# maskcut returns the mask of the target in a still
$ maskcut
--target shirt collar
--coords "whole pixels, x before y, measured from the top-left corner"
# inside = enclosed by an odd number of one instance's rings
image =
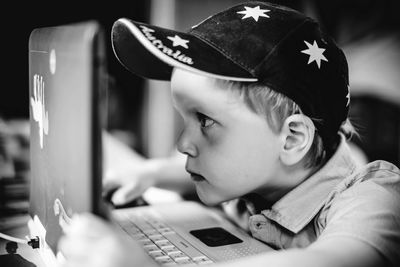
[[[341,136],[341,140],[337,150],[322,168],[315,173],[276,202],[270,209],[266,209],[262,211],[263,215],[281,225],[295,234],[301,231],[318,213],[326,201],[329,195],[340,181],[352,174],[357,167],[351,156],[350,150],[345,140],[344,136]]]

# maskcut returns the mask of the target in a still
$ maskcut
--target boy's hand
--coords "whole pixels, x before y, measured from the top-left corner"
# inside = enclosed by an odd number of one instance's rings
[[[145,191],[156,183],[156,165],[152,164],[152,160],[148,160],[138,164],[132,164],[124,166],[120,166],[119,168],[108,168],[105,173],[103,181],[103,189],[104,195],[109,195],[113,190],[110,200],[115,205],[123,205],[141,196]]]
[[[149,266],[158,266],[144,251],[139,245],[125,236],[110,224],[97,216],[90,214],[83,214],[72,218],[71,222],[65,235],[61,239],[59,243],[59,249],[65,258],[65,262],[63,266],[67,267],[71,266],[76,267],[82,266],[89,267],[113,267],[138,266],[142,267]]]
[[[104,131],[103,134],[103,143],[105,163],[104,166],[103,191],[103,195],[112,202],[113,204],[118,206],[123,205],[139,197],[150,187],[154,185],[155,181],[155,165],[150,163],[153,162],[145,158],[110,134]]]

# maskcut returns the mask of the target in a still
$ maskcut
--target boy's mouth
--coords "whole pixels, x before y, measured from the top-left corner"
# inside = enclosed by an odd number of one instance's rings
[[[191,179],[196,182],[198,182],[206,180],[203,176],[199,174],[194,172],[187,169],[186,171],[190,174]]]

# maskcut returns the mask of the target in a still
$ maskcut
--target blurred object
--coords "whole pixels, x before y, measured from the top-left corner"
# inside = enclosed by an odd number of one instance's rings
[[[171,190],[169,190],[157,187],[150,187],[150,188],[146,190],[143,196],[144,199],[151,205],[159,204],[163,203],[176,202],[183,201],[184,199],[180,194]]]
[[[20,216],[28,212],[29,204],[29,122],[26,120],[12,120],[6,121],[0,119],[0,217],[1,225],[0,230],[10,226],[9,222],[17,223]]]
[[[0,179],[6,178],[9,177],[14,177],[15,173],[14,167],[9,150],[9,144],[11,133],[11,131],[8,126],[4,121],[0,120]]]
[[[102,131],[102,137],[104,153],[104,173],[107,173],[109,171],[116,171],[116,170],[120,171],[124,168],[129,168],[130,165],[134,165],[142,164],[146,160],[143,156],[136,152],[126,143],[114,135],[106,131]]]
[[[361,137],[353,142],[364,151],[369,161],[380,160],[386,160],[400,167],[400,105],[393,102],[390,102],[381,98],[369,95],[353,97],[350,112],[350,116]]]
[[[29,232],[28,226],[28,222],[31,217],[27,213],[25,214],[11,216],[0,219],[1,232],[14,237],[24,239]],[[18,254],[22,256],[23,258],[39,267],[43,267],[46,266],[41,259],[37,250],[32,249],[32,247],[28,245],[24,245],[20,244],[18,248]],[[3,254],[7,251],[7,246],[8,240],[0,238],[0,255]],[[0,259],[0,267],[11,266],[25,266],[14,263],[13,265],[6,265],[5,262]],[[6,257],[2,255],[0,257]]]
[[[32,267],[36,266],[36,265],[22,257],[21,255],[17,254],[18,244],[15,242],[10,241],[6,243],[6,248],[7,254],[0,255],[0,265],[3,267],[23,267],[27,266],[28,267]]]
[[[400,36],[389,35],[381,38],[367,38],[361,41],[344,46],[344,50],[348,60],[350,76],[350,84],[352,97],[365,96],[375,97],[392,104],[400,106]]]
[[[380,159],[388,161],[400,167],[400,57],[400,36],[396,33],[371,37],[370,35],[361,40],[347,45],[343,48],[348,58],[350,77],[350,84],[351,100],[349,116],[354,124],[360,135],[360,139],[353,141],[366,153],[369,162]]]
[[[400,16],[397,14],[400,7],[400,1],[396,0],[341,0],[331,1],[307,0],[303,2],[312,7],[314,16],[319,22],[323,24],[328,33],[335,38],[339,45],[347,45],[366,38],[367,37],[380,38],[386,36],[399,35]]]

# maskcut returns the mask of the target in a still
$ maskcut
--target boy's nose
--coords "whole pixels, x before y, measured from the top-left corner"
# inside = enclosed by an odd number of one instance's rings
[[[189,133],[191,132],[184,130],[183,130],[180,135],[177,142],[177,147],[178,151],[182,153],[191,157],[195,157],[198,155],[198,151],[195,145],[192,140],[194,136]]]

